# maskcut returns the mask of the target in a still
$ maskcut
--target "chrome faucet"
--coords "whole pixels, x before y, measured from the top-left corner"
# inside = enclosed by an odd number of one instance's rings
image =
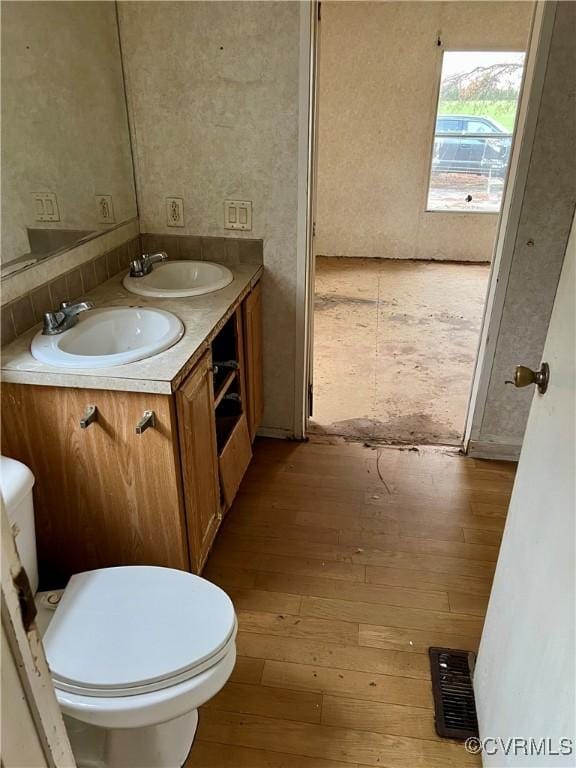
[[[60,304],[59,310],[52,312],[48,312],[44,314],[42,335],[57,335],[67,330],[75,325],[78,321],[78,315],[83,312],[94,308],[94,304],[88,301],[84,301],[73,304],[69,301],[65,301]]]
[[[163,251],[153,254],[144,254],[140,257],[130,262],[130,277],[136,277],[134,278],[142,277],[149,274],[152,270],[153,264],[168,259],[168,254]]]

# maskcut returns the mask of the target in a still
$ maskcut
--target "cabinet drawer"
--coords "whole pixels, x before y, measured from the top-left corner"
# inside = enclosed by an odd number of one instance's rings
[[[232,430],[220,454],[219,459],[220,482],[224,501],[227,507],[231,505],[240,485],[245,472],[252,458],[252,452],[246,416],[243,412]]]

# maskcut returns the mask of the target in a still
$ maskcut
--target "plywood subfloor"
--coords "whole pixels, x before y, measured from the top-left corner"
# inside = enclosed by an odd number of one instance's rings
[[[435,734],[427,647],[433,645],[477,649],[513,480],[513,465],[467,459],[451,451],[436,449],[367,448],[355,443],[332,444],[258,440],[254,459],[210,556],[204,575],[229,591],[239,618],[238,661],[231,680],[201,711],[197,736],[187,767],[194,768],[460,768],[481,765],[478,758],[467,754],[461,743],[439,739]]]
[[[476,354],[490,265],[399,260],[318,257],[316,264],[316,288],[314,344],[314,406],[312,430],[357,438],[380,439],[392,442],[457,444],[461,440]]]

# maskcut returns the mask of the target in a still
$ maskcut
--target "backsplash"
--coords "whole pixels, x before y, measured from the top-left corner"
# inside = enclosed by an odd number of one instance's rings
[[[41,321],[44,313],[58,307],[61,302],[67,299],[77,299],[119,272],[127,269],[130,261],[140,254],[140,242],[138,236],[48,282],[1,308],[1,345],[6,345],[37,323]]]
[[[4,346],[42,320],[43,314],[58,307],[61,302],[67,299],[77,299],[118,273],[128,269],[130,261],[144,252],[165,250],[171,259],[189,259],[215,261],[230,265],[245,263],[261,264],[263,260],[263,240],[154,234],[143,234],[63,274],[4,306],[1,311],[1,345]]]
[[[141,237],[143,252],[166,251],[170,259],[213,261],[231,266],[241,263],[263,264],[263,240],[225,237],[205,237],[185,235],[159,234],[143,233]]]

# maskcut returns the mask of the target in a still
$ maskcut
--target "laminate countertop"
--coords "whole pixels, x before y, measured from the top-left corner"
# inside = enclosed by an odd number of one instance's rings
[[[31,341],[41,327],[37,325],[3,348],[0,372],[2,382],[37,385],[169,394],[175,391],[208,347],[215,336],[259,279],[263,269],[261,265],[239,264],[230,268],[234,276],[232,283],[216,292],[200,296],[176,299],[150,298],[133,295],[122,287],[123,273],[118,274],[82,297],[92,301],[97,308],[131,306],[154,307],[172,312],[184,323],[185,333],[180,341],[165,351],[143,360],[119,366],[96,369],[65,369],[45,364],[36,360],[30,352]]]

